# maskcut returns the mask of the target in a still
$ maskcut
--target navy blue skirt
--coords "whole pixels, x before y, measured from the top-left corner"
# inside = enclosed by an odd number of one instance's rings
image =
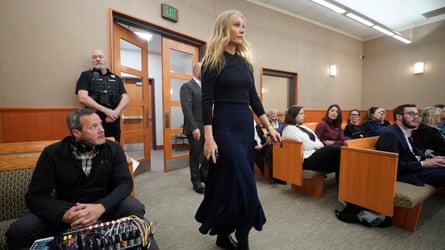
[[[213,135],[218,148],[219,157],[216,164],[210,163],[209,171],[203,201],[199,207],[195,217],[197,221],[201,223],[199,231],[204,234],[229,234],[240,228],[245,229],[249,229],[253,227],[258,230],[261,230],[266,221],[264,212],[258,197],[255,180],[253,173],[254,155],[254,137],[253,119],[251,111],[247,104],[239,103],[217,103],[214,105],[213,122]]]

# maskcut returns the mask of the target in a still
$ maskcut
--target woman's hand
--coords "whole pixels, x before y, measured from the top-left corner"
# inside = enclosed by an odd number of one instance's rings
[[[280,141],[281,143],[281,137],[279,133],[271,126],[268,127],[269,134],[274,142]]]
[[[326,140],[322,142],[326,145],[330,145],[335,144],[335,141],[333,140]]]
[[[206,139],[204,143],[204,155],[207,160],[213,159],[212,160],[212,161],[215,165],[218,157],[217,158],[218,152],[218,147],[216,143],[213,139],[208,140]]]

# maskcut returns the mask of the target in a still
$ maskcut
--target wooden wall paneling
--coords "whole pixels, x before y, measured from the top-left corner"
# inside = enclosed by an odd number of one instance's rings
[[[4,142],[5,141],[4,138],[5,138],[4,131],[3,121],[3,117],[4,116],[0,115],[0,142]]]
[[[66,116],[77,107],[0,107],[0,122],[1,120],[0,128],[2,128],[1,140],[0,142],[18,142],[42,140],[54,140],[61,139],[69,134],[66,124]]]
[[[321,121],[324,116],[326,112],[326,110],[316,110],[304,109],[305,118],[304,121],[305,123],[310,122],[317,122]]]

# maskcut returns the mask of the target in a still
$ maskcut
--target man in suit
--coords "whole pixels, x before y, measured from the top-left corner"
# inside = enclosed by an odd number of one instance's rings
[[[204,187],[202,183],[206,181],[208,170],[208,161],[204,158],[203,151],[203,145],[204,141],[203,132],[202,114],[201,93],[201,83],[200,79],[201,69],[201,64],[199,62],[193,66],[193,79],[183,84],[180,89],[180,98],[182,110],[184,117],[183,133],[187,136],[190,148],[189,159],[189,164],[191,176],[191,181],[193,185],[193,189],[198,193],[204,193]]]
[[[393,111],[394,124],[383,129],[376,144],[376,149],[379,150],[398,153],[398,169],[397,180],[399,181],[421,186],[425,183],[438,187],[445,187],[445,157],[441,156],[437,156],[430,158],[426,158],[423,152],[415,147],[411,137],[411,132],[418,126],[419,118],[418,110],[414,104],[406,104],[396,107]]]

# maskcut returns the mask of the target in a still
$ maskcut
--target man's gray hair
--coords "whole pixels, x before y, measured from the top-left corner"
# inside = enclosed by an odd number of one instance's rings
[[[95,110],[87,108],[81,108],[73,111],[67,116],[66,121],[68,127],[70,131],[73,129],[77,129],[82,130],[82,125],[80,121],[80,117],[86,115],[90,115],[96,113]]]

